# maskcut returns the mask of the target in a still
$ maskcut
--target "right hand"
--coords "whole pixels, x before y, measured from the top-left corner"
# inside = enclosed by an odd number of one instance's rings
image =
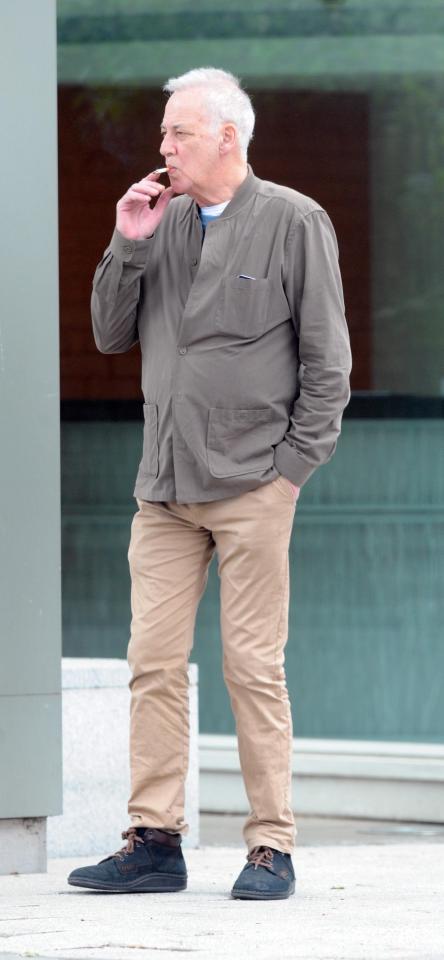
[[[138,182],[133,184],[119,201],[116,206],[117,213],[116,226],[120,233],[128,239],[143,239],[152,235],[160,222],[170,201],[174,195],[174,191],[171,186],[167,188],[162,184],[158,182],[159,174],[152,172]],[[156,200],[154,207],[150,205]]]

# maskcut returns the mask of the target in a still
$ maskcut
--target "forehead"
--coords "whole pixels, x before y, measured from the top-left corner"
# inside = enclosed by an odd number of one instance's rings
[[[169,98],[166,105],[162,122],[162,126],[172,126],[180,124],[204,125],[208,125],[208,118],[205,111],[201,92],[198,90],[175,91]]]

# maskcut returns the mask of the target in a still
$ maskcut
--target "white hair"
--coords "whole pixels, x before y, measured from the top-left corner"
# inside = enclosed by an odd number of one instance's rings
[[[170,78],[163,88],[165,92],[171,94],[177,91],[198,87],[202,89],[205,105],[208,109],[210,124],[212,129],[215,133],[223,122],[230,122],[236,125],[239,147],[243,158],[247,159],[247,151],[249,143],[253,136],[255,120],[255,115],[250,98],[245,91],[241,88],[239,79],[232,74],[221,69],[207,67],[193,69],[178,77]]]

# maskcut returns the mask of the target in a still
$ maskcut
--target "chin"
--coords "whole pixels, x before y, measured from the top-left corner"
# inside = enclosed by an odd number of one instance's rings
[[[196,197],[196,184],[194,181],[187,178],[183,176],[178,176],[180,177],[175,178],[173,184],[174,188],[182,193],[186,194],[195,199]]]
[[[176,193],[186,193],[188,188],[192,184],[179,174],[170,174],[169,179],[170,179],[170,183]]]

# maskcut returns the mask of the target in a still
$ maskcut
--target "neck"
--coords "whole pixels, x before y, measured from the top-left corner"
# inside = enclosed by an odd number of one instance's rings
[[[196,185],[190,194],[199,206],[209,206],[231,200],[239,186],[245,179],[248,174],[247,162],[235,166],[229,171],[224,172],[221,179],[219,174],[216,182],[203,185]]]

